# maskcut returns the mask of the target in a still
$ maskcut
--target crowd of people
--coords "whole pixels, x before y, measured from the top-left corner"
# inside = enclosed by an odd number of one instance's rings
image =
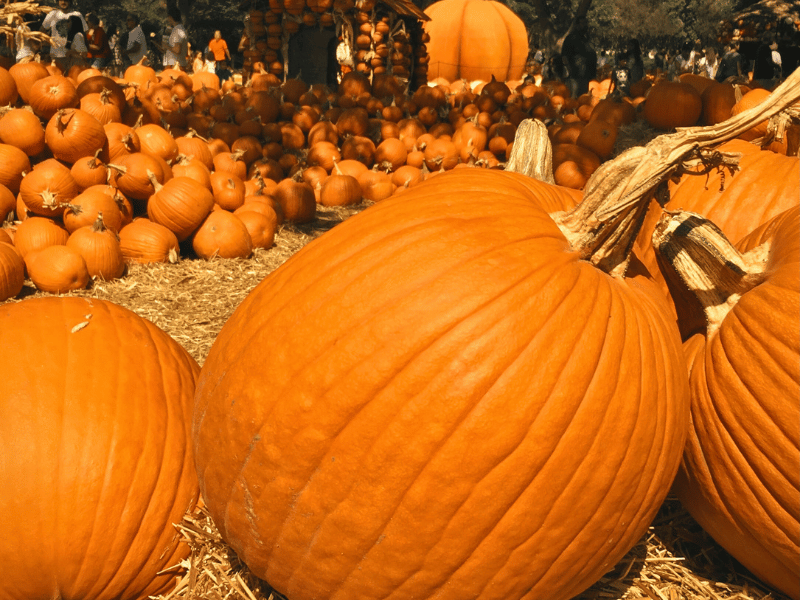
[[[202,51],[193,51],[180,11],[177,7],[169,9],[163,35],[159,37],[152,33],[147,37],[137,14],[128,14],[123,25],[102,21],[96,13],[83,14],[73,6],[73,0],[57,0],[57,6],[51,10],[38,22],[18,22],[14,39],[15,62],[26,62],[40,58],[54,61],[62,71],[67,72],[73,65],[77,65],[105,70],[114,76],[120,76],[128,66],[144,61],[151,66],[165,68],[177,67],[187,71],[205,71],[217,74],[222,82],[231,77],[232,56],[226,42],[218,29]],[[40,41],[29,35],[34,29],[49,35],[50,43],[44,47]]]
[[[611,77],[614,93],[629,96],[631,84],[640,80],[648,73],[674,80],[686,72],[718,81],[748,82],[770,90],[800,65],[800,31],[791,38],[782,39],[783,47],[779,48],[778,37],[773,33],[764,34],[755,45],[751,40],[747,53],[740,51],[740,42],[732,39],[720,47],[713,43],[703,44],[702,40],[686,41],[677,49],[655,47],[644,53],[638,39],[631,39],[614,49],[596,48],[591,39],[587,20],[579,17],[561,43],[560,52],[554,52],[548,56],[546,51],[534,46],[527,71],[532,75],[541,74],[542,78],[564,81],[574,97],[587,92],[590,80]]]

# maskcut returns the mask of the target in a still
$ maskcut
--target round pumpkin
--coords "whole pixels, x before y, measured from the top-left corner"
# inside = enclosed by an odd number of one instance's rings
[[[55,294],[59,294],[70,291],[83,289],[88,285],[90,277],[85,260],[78,251],[65,245],[52,245],[39,250],[26,254],[24,259],[29,277],[36,287],[42,291]]]
[[[0,240],[0,303],[19,294],[23,287],[25,276],[25,265],[21,255],[10,243]]]
[[[505,5],[491,0],[440,0],[424,9],[430,20],[424,23],[425,31],[431,36],[426,48],[430,57],[428,64],[428,75],[431,79],[441,77],[451,82],[460,79],[489,81],[493,75],[500,82],[515,79],[521,79],[524,70],[529,49],[527,32],[522,20]]]
[[[680,355],[680,339],[660,293],[645,276],[612,277],[579,258],[537,197],[572,197],[557,188],[515,173],[462,168],[432,178],[345,221],[293,256],[255,288],[224,325],[205,363],[197,388],[193,436],[202,495],[224,538],[253,572],[289,598],[404,598],[456,600],[467,598],[571,598],[596,581],[639,539],[666,496],[679,463],[688,425],[688,383]]]
[[[45,141],[56,159],[69,163],[75,163],[79,158],[97,155],[97,151],[103,151],[104,159],[108,156],[108,141],[104,127],[97,119],[84,110],[70,108],[57,111],[48,122],[45,131]]]
[[[174,233],[162,225],[153,222],[145,218],[137,218],[123,228],[119,233],[121,250],[126,262],[143,263],[176,263],[179,259],[179,242]]]
[[[679,127],[686,127],[696,125],[702,113],[702,101],[700,93],[691,84],[671,81],[661,81],[649,89],[644,106],[643,116],[652,127],[662,130],[669,130]]]
[[[127,309],[99,299],[43,297],[0,306],[0,346],[5,354],[27,359],[1,362],[0,438],[5,452],[0,467],[0,525],[5,533],[0,538],[0,598],[55,598],[93,600],[133,600],[168,592],[177,579],[173,572],[159,573],[190,555],[172,526],[197,502],[198,492],[189,437],[194,385],[200,367],[179,345],[156,326]]]
[[[233,213],[223,210],[215,210],[209,214],[194,234],[192,238],[192,246],[196,254],[201,258],[209,260],[215,257],[226,258],[246,258],[252,253],[253,245],[248,229],[242,221]]]
[[[17,147],[30,157],[40,154],[45,149],[45,130],[39,118],[30,111],[22,108],[15,108],[5,113],[0,120],[0,141]]]
[[[675,268],[703,306],[707,327],[683,344],[690,380],[692,419],[683,461],[674,487],[683,505],[716,541],[759,578],[794,599],[800,598],[800,483],[797,466],[800,461],[800,331],[796,325],[800,307],[800,209],[795,205],[740,241],[734,248],[711,223],[690,213],[668,214],[659,224],[654,240],[661,255]],[[716,250],[709,257],[707,247]]]
[[[105,280],[111,280],[121,277],[125,268],[125,260],[121,251],[119,239],[114,231],[106,227],[103,221],[103,214],[101,211],[92,225],[83,226],[72,232],[67,242],[66,246],[75,250],[81,255],[86,263],[88,273],[91,278],[99,278]]]
[[[179,241],[185,241],[201,225],[211,211],[214,205],[214,201],[211,191],[195,180],[184,177],[175,177],[166,182],[163,186],[154,180],[155,191],[148,201],[147,206],[148,217],[154,222],[165,226],[176,235]]]

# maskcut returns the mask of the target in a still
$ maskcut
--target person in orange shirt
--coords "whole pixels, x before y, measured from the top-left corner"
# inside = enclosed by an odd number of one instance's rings
[[[231,56],[226,42],[221,35],[221,31],[218,30],[214,32],[214,37],[208,44],[208,49],[214,56],[214,60],[216,63],[216,73],[219,77],[221,69],[227,70],[225,62],[227,58],[230,62]]]

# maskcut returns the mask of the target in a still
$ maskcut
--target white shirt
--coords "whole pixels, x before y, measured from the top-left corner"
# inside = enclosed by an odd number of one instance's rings
[[[165,64],[171,66],[177,64],[183,67],[186,67],[188,37],[182,24],[175,24],[169,38],[169,42],[165,52]],[[171,48],[177,44],[181,45],[178,54],[173,52]]]
[[[15,58],[16,62],[20,62],[22,59],[35,56],[35,53],[30,46],[28,37],[26,38],[25,34],[30,33],[30,29],[25,24],[18,26],[15,32],[15,40],[17,51]]]
[[[58,30],[58,23],[63,20],[67,20],[74,15],[80,16],[84,32],[88,27],[86,21],[79,11],[63,12],[60,8],[56,8],[47,14],[42,23],[42,28],[50,31],[51,45],[50,56],[56,58],[66,56],[66,36],[61,34]]]
[[[84,35],[81,33],[77,33],[74,37],[72,42],[69,49],[82,53],[89,52],[86,44]]]
[[[137,25],[136,27],[128,32],[129,33],[127,43],[126,50],[130,49],[138,41],[140,45],[139,51],[128,56],[128,57],[132,64],[138,63],[147,53],[147,47],[144,33],[140,25]]]

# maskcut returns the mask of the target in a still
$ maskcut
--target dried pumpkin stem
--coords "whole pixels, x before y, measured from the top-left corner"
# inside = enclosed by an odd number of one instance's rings
[[[742,295],[763,281],[770,244],[765,243],[744,254],[739,253],[718,227],[700,215],[688,212],[665,212],[655,228],[652,240],[654,248],[664,264],[668,265],[699,301],[706,315],[708,335],[712,334]]]
[[[672,134],[665,134],[653,140],[645,147],[632,148],[600,166],[587,183],[583,202],[570,212],[554,214],[553,217],[575,250],[584,258],[614,276],[624,277],[630,257],[630,249],[641,225],[649,200],[658,186],[665,181],[685,162],[720,144],[732,139],[756,125],[791,107],[800,99],[800,69],[797,69],[760,104],[714,126],[683,128]],[[613,231],[622,226],[627,227],[625,231]]]
[[[519,173],[547,183],[555,184],[552,165],[552,148],[546,127],[543,122],[537,119],[525,119],[518,126],[510,155],[504,170]]]

